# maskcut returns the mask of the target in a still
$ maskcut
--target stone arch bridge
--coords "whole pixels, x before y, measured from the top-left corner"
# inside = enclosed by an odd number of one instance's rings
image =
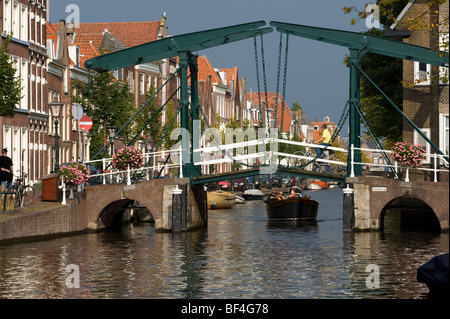
[[[207,222],[206,195],[202,185],[190,187],[189,179],[177,178],[166,178],[157,180],[143,181],[133,185],[120,184],[100,185],[86,187],[84,193],[75,201],[71,202],[72,215],[80,219],[79,223],[85,224],[89,230],[97,230],[109,227],[121,220],[124,211],[135,201],[147,207],[155,221],[155,227],[157,231],[185,231],[201,227],[206,227]],[[172,210],[174,192],[175,188],[180,190],[181,209]]]
[[[448,182],[435,182],[416,180],[409,182],[373,176],[360,176],[362,177],[347,178],[347,182],[354,190],[352,225],[347,224],[347,228],[358,231],[382,230],[384,217],[387,209],[391,207],[397,207],[403,210],[415,211],[417,214],[407,214],[406,218],[402,217],[402,221],[413,226],[425,220],[419,216],[428,213],[442,232],[449,232],[449,187]],[[346,223],[345,208],[344,206],[344,229]]]

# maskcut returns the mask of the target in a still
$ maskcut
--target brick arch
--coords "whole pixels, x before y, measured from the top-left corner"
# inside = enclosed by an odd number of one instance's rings
[[[163,192],[164,186],[173,184],[173,180],[169,179],[163,179],[159,180],[143,181],[136,184],[129,186],[122,184],[103,185],[88,187],[86,189],[83,203],[87,216],[88,229],[94,229],[103,228],[100,219],[101,214],[104,209],[115,202],[122,200],[134,200],[144,205],[148,208],[154,219],[157,227],[162,226],[163,204]]]
[[[400,203],[405,205],[405,208],[414,207],[416,203],[417,205],[419,200],[423,205],[423,208],[427,208],[426,212],[432,211],[435,218],[435,220],[439,225],[440,221],[438,215],[440,214],[428,204],[424,200],[414,196],[399,196],[387,202],[380,212],[379,216],[379,220],[382,230],[384,227],[384,219],[386,215],[386,212],[394,202],[398,201]],[[423,215],[426,216],[426,213]],[[420,219],[423,221],[423,218]],[[419,207],[422,208],[422,206]]]
[[[401,181],[386,179],[368,179],[366,178],[361,186],[368,189],[370,193],[370,216],[372,225],[378,225],[376,228],[380,226],[382,215],[389,204],[396,199],[403,198],[413,198],[421,201],[432,209],[440,225],[442,231],[448,231],[448,222],[449,218],[448,211],[448,183],[437,183],[421,181],[414,181],[414,183],[405,183]],[[387,191],[373,191],[374,188],[385,188]],[[363,205],[367,205],[365,202]]]

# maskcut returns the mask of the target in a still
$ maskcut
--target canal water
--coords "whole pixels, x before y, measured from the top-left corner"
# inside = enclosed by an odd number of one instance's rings
[[[398,218],[395,211],[386,213],[386,228],[385,232],[342,233],[342,207],[343,195],[341,189],[330,189],[325,191],[304,191],[320,202],[317,222],[312,224],[268,223],[265,213],[265,204],[261,201],[251,201],[229,210],[212,210],[209,214],[209,225],[207,229],[182,234],[156,233],[153,224],[129,224],[118,230],[76,235],[53,239],[4,245],[0,245],[0,298],[168,298],[255,299],[289,298],[314,299],[383,299],[387,298],[416,299],[430,298],[427,287],[416,281],[416,268],[436,255],[450,251],[448,234],[424,232],[403,232],[399,230]],[[72,279],[79,269],[79,289]]]

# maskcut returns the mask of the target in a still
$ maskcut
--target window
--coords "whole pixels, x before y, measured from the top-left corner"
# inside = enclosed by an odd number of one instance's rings
[[[449,114],[440,114],[439,117],[440,117],[439,122],[440,122],[439,129],[440,129],[439,133],[440,139],[439,137],[440,143],[439,148],[445,155],[449,155],[449,133],[450,135],[449,128]],[[441,164],[443,164],[443,161],[441,161]]]
[[[414,62],[414,80],[416,85],[430,85],[430,78],[431,66],[428,64],[420,62]]]
[[[142,73],[140,75],[140,94],[145,94],[145,75],[146,74]]]
[[[430,144],[416,131],[414,129],[414,139],[413,143],[422,145],[425,149],[427,154],[430,154],[431,148]],[[420,129],[428,139],[430,139],[431,131],[431,129],[427,128],[423,128],[421,129]],[[430,162],[430,157],[431,156],[427,155],[422,163],[423,164],[429,164]]]
[[[3,6],[4,11],[4,15],[3,32],[8,34],[11,33],[12,30],[11,25],[12,20],[11,15],[12,10],[11,7],[11,1],[9,0],[5,0],[4,7]]]

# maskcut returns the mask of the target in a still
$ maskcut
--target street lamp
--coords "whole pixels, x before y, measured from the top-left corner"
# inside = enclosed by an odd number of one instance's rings
[[[114,140],[113,140],[117,132],[117,126],[109,126],[107,127],[109,139],[111,147],[110,149],[111,154],[111,158],[113,156],[114,152]]]
[[[62,108],[65,104],[62,102],[55,101],[49,103],[49,108],[54,122],[55,130],[55,161],[54,170],[56,173],[59,169],[59,150],[58,141],[59,137],[58,132],[58,126],[60,117],[62,112]]]

